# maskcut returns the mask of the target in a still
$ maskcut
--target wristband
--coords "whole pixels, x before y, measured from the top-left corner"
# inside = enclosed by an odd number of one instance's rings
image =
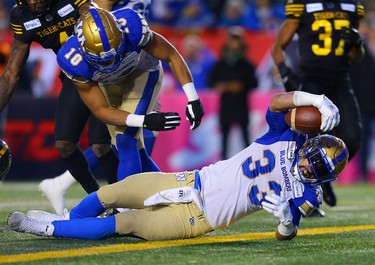
[[[193,81],[182,86],[183,89],[188,99],[188,102],[194,101],[199,99],[199,97],[197,93]]]
[[[286,62],[279,62],[281,63],[277,64],[277,66],[280,76],[283,78],[291,71],[289,67],[284,63]]]
[[[303,106],[314,106],[319,108],[324,96],[322,95],[317,95],[301,91],[294,91],[293,98],[293,102],[296,107]]]
[[[125,121],[126,126],[131,127],[143,127],[144,120],[145,116],[143,115],[130,114],[127,116],[126,123]]]
[[[278,232],[283,236],[288,236],[292,234],[293,233],[295,229],[294,224],[290,221],[291,222],[287,222],[287,224],[280,223],[278,226]],[[286,223],[285,221],[284,223]]]

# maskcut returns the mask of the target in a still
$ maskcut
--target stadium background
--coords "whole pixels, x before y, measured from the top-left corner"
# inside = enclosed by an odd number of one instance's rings
[[[3,124],[2,137],[10,145],[13,155],[13,164],[8,177],[12,179],[40,179],[57,175],[63,172],[65,168],[54,146],[53,136],[54,124],[53,118],[60,85],[58,77],[59,71],[53,52],[33,44],[24,74],[8,107],[2,114]],[[256,65],[259,86],[249,97],[250,107],[249,114],[251,122],[249,133],[252,140],[267,129],[264,119],[264,114],[272,94],[283,90],[270,57],[269,50],[278,27],[283,19],[283,1],[261,1],[239,1],[233,0],[228,2],[243,8],[240,4],[246,4],[247,14],[241,21],[247,21],[241,24],[246,30],[246,36],[248,47],[247,57]],[[205,87],[198,90],[205,108],[206,114],[200,127],[194,132],[189,131],[188,121],[184,121],[176,131],[159,133],[152,156],[163,171],[178,171],[197,168],[219,160],[221,155],[220,133],[218,121],[219,94]],[[149,21],[152,29],[162,34],[184,54],[184,44],[186,37],[192,34],[199,36],[208,54],[218,58],[230,21],[216,18],[200,3],[209,1],[155,1]],[[186,98],[166,67],[160,99],[163,111],[178,111],[184,118],[185,112]],[[0,41],[1,67],[5,66],[12,42],[12,34],[7,23],[7,13],[13,1],[0,0]],[[359,181],[358,157],[356,157],[337,181],[342,184],[351,184]],[[370,175],[368,181],[375,183],[375,130],[373,130],[369,159]],[[230,141],[230,153],[234,154],[242,148],[238,129],[234,128]],[[80,145],[83,150],[87,147],[87,138],[85,134],[81,139]],[[268,15],[259,15],[264,11],[268,6]],[[99,168],[96,173],[102,175]],[[374,13],[366,11],[370,16]],[[166,5],[172,9],[165,9]]]

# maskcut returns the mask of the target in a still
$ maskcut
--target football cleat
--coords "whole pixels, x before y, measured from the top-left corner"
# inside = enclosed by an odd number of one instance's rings
[[[26,216],[26,214],[21,212],[12,212],[8,217],[7,222],[8,226],[13,230],[19,232],[31,233],[31,234],[47,236],[52,236],[53,234],[54,227],[51,223]]]
[[[59,215],[55,214],[40,210],[29,210],[26,214],[27,217],[29,217],[37,219],[41,221],[49,222],[50,223],[54,221],[65,220],[69,220],[70,216],[69,212],[65,207],[64,212],[64,214],[63,215]]]

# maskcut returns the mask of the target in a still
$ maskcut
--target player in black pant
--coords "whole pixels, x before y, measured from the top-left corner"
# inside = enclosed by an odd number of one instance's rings
[[[361,140],[362,127],[358,104],[352,89],[349,71],[352,62],[358,61],[363,55],[363,46],[357,30],[360,20],[364,14],[364,7],[356,0],[290,0],[286,5],[286,20],[281,27],[276,40],[272,48],[272,55],[274,62],[277,66],[287,91],[301,90],[315,94],[324,94],[339,108],[341,120],[340,125],[331,132],[341,138],[347,144],[350,160],[357,153]],[[299,67],[298,71],[287,66],[284,54],[285,49],[293,38],[294,34],[298,34]],[[336,196],[330,183],[322,184],[324,201],[331,206],[336,206]]]
[[[32,42],[38,43],[45,48],[51,49],[56,53],[74,31],[74,26],[81,12],[87,9],[92,2],[88,0],[17,0],[17,4],[12,9],[10,15],[10,23],[14,32],[14,42],[8,64],[0,78],[0,110],[2,110],[9,101],[13,93],[22,68],[27,60]],[[88,193],[95,191],[100,187],[88,166],[87,160],[78,145],[81,133],[90,115],[89,109],[84,105],[71,81],[67,78],[62,78],[62,90],[59,96],[56,112],[55,137],[56,148],[71,173]],[[89,126],[89,142],[95,154],[104,168],[108,182],[113,184],[117,179],[117,170],[118,160],[117,156],[113,151],[110,144],[110,136],[105,125],[92,117]]]

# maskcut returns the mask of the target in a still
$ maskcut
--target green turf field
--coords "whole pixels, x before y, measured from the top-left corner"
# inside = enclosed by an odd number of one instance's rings
[[[264,211],[259,212],[245,218],[230,228],[214,232],[203,237],[189,240],[150,242],[132,238],[117,238],[98,241],[89,241],[48,238],[14,232],[9,230],[6,224],[7,215],[12,211],[26,211],[30,209],[39,209],[50,210],[49,204],[37,191],[37,182],[13,182],[7,181],[0,184],[0,264],[10,263],[17,264],[98,264],[104,265],[111,264],[145,264],[149,265],[158,264],[248,264],[265,265],[294,264],[305,265],[309,264],[322,265],[375,264],[375,186],[361,184],[353,186],[334,186],[338,197],[338,206],[331,208],[322,206],[327,215],[323,218],[313,217],[302,220],[298,236],[293,241],[277,241],[274,237],[274,230],[277,224],[277,219]],[[67,202],[69,209],[85,195],[82,189],[76,184],[67,194]]]

